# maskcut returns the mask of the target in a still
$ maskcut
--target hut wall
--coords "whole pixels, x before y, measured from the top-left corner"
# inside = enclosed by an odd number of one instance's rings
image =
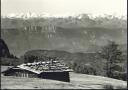
[[[41,78],[48,79],[57,80],[61,81],[70,82],[69,72],[42,72],[41,74],[37,74],[30,71],[19,69],[11,69],[5,72],[4,73],[5,76],[10,76],[23,77],[36,78]]]
[[[44,72],[40,74],[39,77],[41,78],[48,79],[57,80],[61,81],[70,82],[69,73],[70,72]]]
[[[10,69],[6,71],[2,74],[5,76],[13,76],[14,74],[14,73],[13,69]]]
[[[17,69],[11,69],[7,71],[3,74],[6,76],[13,76],[20,77],[24,77],[37,78],[38,76],[38,74],[25,70]]]

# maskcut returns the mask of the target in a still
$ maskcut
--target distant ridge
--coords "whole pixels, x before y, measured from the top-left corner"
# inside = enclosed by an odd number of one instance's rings
[[[92,18],[101,17],[107,17],[111,18],[115,17],[123,19],[127,19],[127,16],[125,15],[120,16],[118,15],[114,15],[102,14],[96,15],[83,13],[79,14],[71,13],[59,14],[53,15],[48,13],[42,12],[44,13],[37,14],[33,12],[28,12],[26,13],[11,13],[7,15],[2,15],[2,18],[21,18],[25,19],[32,18],[43,18],[41,17],[46,18],[51,18],[49,17],[54,18],[66,18],[71,17],[80,19],[85,16],[89,16],[87,17],[94,19]]]
[[[87,14],[72,15],[67,17],[53,17],[49,14],[45,13],[39,14],[32,13],[30,12],[26,14],[22,13],[23,14],[12,14],[13,17],[9,17],[1,18],[1,30],[2,38],[8,43],[10,51],[15,54],[19,55],[23,54],[26,50],[35,49],[42,49],[59,50],[71,52],[87,52],[96,51],[100,48],[98,47],[105,45],[107,42],[107,40],[113,40],[119,43],[120,44],[126,44],[127,38],[127,20],[122,19],[125,17],[119,18],[115,17],[117,16],[110,15],[106,15],[93,18],[91,15]],[[17,18],[20,17],[22,18]]]

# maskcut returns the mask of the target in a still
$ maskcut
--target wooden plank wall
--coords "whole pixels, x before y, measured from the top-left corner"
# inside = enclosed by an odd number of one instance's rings
[[[38,77],[38,74],[30,72],[31,71],[21,70],[13,70],[15,71],[11,72],[13,76],[19,77],[23,77],[36,78]]]
[[[70,82],[70,79],[69,72],[44,72],[39,75],[40,78],[49,79],[57,80],[61,81]]]
[[[70,79],[69,72],[43,72],[40,74],[39,75],[35,73],[25,70],[17,69],[16,70],[14,69],[12,70],[11,70],[5,73],[7,75],[5,76],[10,76],[23,77],[33,78],[37,78],[50,79],[57,80],[61,81],[70,82]]]

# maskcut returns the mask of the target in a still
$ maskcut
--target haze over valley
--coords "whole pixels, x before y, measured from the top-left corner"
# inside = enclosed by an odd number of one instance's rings
[[[70,52],[94,52],[98,50],[100,45],[101,46],[106,45],[108,40],[112,40],[115,41],[125,48],[127,43],[127,29],[126,22],[127,24],[126,18],[122,16],[121,18],[113,16],[114,15],[104,15],[104,17],[99,16],[95,17],[92,18],[89,14],[80,14],[64,17],[47,16],[46,14],[42,15],[38,15],[30,13],[25,13],[27,14],[22,14],[22,16],[15,14],[13,17],[11,16],[2,17],[1,22],[2,33],[2,37],[5,41],[7,44],[10,50],[10,52],[19,56],[26,52],[28,50],[38,49],[55,50],[62,50]]]

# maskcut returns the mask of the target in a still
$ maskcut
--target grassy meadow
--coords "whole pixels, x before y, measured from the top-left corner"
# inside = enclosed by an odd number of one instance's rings
[[[17,77],[11,76],[5,76],[1,75],[1,89],[101,89],[108,88],[108,86],[110,86],[115,89],[123,89],[127,87],[127,83],[126,81],[118,80],[110,78],[98,76],[82,74],[78,74],[73,72],[70,72],[70,81],[69,83],[67,82],[58,81],[54,80],[43,79],[35,78]],[[9,66],[1,66],[1,71],[5,70]]]

